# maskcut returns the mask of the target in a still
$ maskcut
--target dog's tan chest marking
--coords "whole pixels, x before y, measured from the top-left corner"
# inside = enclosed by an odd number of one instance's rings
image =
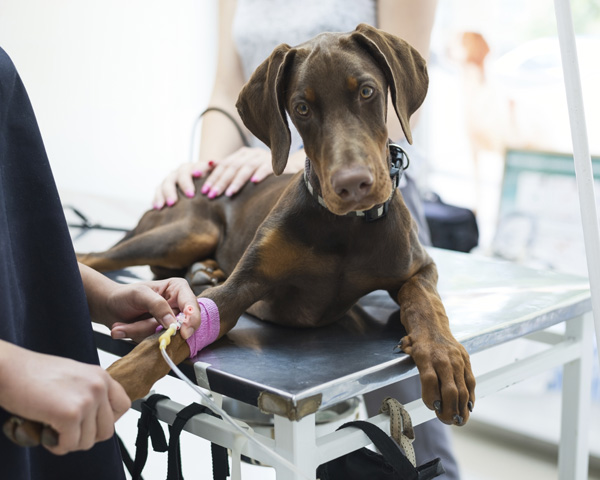
[[[267,278],[272,279],[281,279],[294,274],[294,272],[300,272],[305,275],[308,274],[317,274],[333,262],[324,255],[317,254],[314,249],[295,241],[291,238],[284,236],[280,229],[272,229],[265,232],[259,242],[258,251],[260,258],[258,266],[259,272]]]

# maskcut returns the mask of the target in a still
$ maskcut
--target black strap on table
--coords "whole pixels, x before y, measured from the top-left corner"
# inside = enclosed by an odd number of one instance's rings
[[[397,445],[386,433],[376,426],[366,421],[354,421],[342,425],[339,429],[350,427],[358,428],[364,432],[386,460],[400,476],[404,480],[426,480],[434,478],[444,472],[439,458],[425,464],[419,467],[415,468],[407,458],[401,453]]]
[[[183,480],[180,451],[180,434],[188,420],[196,415],[204,413],[221,419],[221,417],[205,406],[196,403],[192,403],[178,412],[173,424],[169,429],[170,435],[168,450],[168,463],[167,480]],[[226,480],[229,475],[229,468],[227,448],[211,443],[211,447],[213,472],[213,480]]]
[[[132,458],[119,435],[115,433],[115,436],[117,440],[121,455],[122,460],[126,468],[130,475],[133,475],[134,462]],[[144,479],[140,477],[140,480]]]
[[[133,463],[132,480],[142,480],[141,474],[146,462],[148,454],[148,437],[151,438],[153,449],[158,452],[166,452],[168,447],[163,429],[157,417],[156,405],[160,400],[170,399],[166,395],[154,394],[141,403],[141,415],[138,421],[138,434],[136,440],[136,448],[135,459]]]

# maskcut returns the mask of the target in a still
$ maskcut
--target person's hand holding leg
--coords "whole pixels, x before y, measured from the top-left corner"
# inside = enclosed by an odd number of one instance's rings
[[[90,449],[95,443],[109,439],[114,434],[114,423],[130,408],[130,401],[122,386],[100,367],[79,362],[70,359],[37,353],[0,340],[0,405],[13,414],[48,425],[58,434],[58,444],[53,447],[45,447],[54,454],[62,455],[73,451]]]
[[[176,321],[175,315],[191,306],[192,313],[186,322],[182,326],[180,332],[183,338],[187,339],[199,326],[201,321],[199,308],[196,297],[186,281],[181,278],[176,278],[131,284],[119,284],[90,268],[80,263],[80,270],[85,288],[92,320],[110,327],[113,338],[130,338],[139,341],[154,333],[159,324],[166,328]]]

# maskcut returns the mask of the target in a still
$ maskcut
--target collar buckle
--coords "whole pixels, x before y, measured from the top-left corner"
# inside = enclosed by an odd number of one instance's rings
[[[409,167],[410,163],[409,159],[405,151],[398,145],[390,142],[389,145],[389,149],[391,158],[390,175],[394,188],[398,188],[403,172]]]

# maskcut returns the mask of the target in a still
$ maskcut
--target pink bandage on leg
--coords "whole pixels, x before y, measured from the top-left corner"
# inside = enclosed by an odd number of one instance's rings
[[[215,341],[218,337],[220,329],[220,318],[218,308],[213,300],[206,298],[199,298],[197,299],[201,314],[201,326],[186,340],[190,349],[190,358],[194,357],[202,349]]]

